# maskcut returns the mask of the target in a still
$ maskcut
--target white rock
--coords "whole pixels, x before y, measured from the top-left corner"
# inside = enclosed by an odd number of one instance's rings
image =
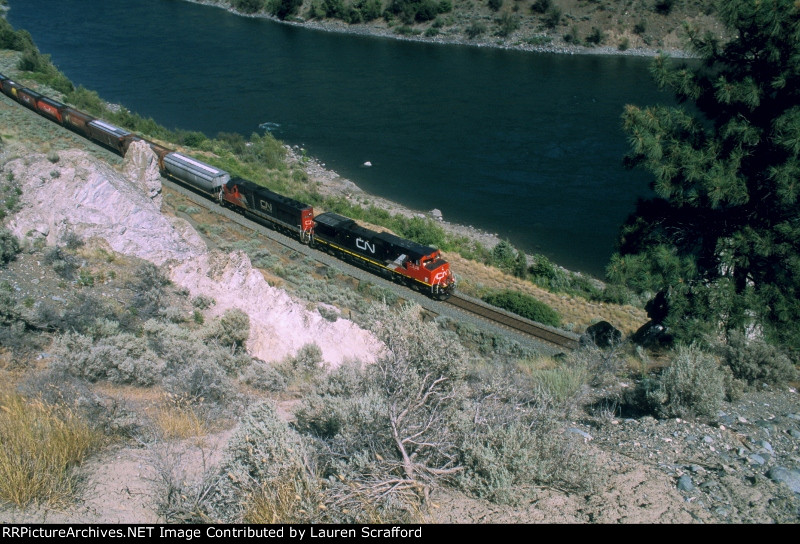
[[[154,175],[154,155],[147,145],[134,143],[137,148],[123,167],[124,175],[83,152],[75,150],[59,152],[58,178],[50,177],[54,166],[43,154],[7,162],[3,170],[12,173],[22,186],[21,209],[8,224],[9,229],[22,240],[29,233],[41,233],[50,245],[57,245],[69,231],[83,238],[97,237],[105,240],[114,251],[144,259],[164,268],[172,281],[190,292],[192,296],[204,295],[215,299],[217,303],[209,312],[209,317],[220,315],[227,309],[239,308],[250,316],[251,332],[247,345],[250,354],[265,361],[278,361],[295,354],[306,344],[317,343],[327,364],[335,366],[349,359],[372,362],[382,347],[374,336],[345,318],[331,323],[315,311],[306,310],[305,305],[293,299],[284,291],[270,286],[244,253],[208,251],[202,239],[187,221],[161,215],[160,179]]]

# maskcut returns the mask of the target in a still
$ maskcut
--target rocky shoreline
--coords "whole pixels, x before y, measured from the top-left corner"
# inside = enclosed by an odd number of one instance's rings
[[[444,36],[404,35],[396,33],[384,22],[374,22],[352,25],[336,19],[314,20],[283,20],[267,14],[246,14],[217,0],[185,0],[192,3],[217,7],[242,17],[269,19],[277,23],[319,31],[332,32],[362,36],[445,45],[454,45],[511,50],[535,53],[545,53],[575,55],[600,55],[654,57],[663,52],[674,58],[691,58],[695,56],[682,49],[668,47],[664,48],[631,48],[623,50],[609,46],[601,46],[589,47],[564,43],[533,44],[513,41],[509,39],[500,39],[496,36],[469,39],[463,36]]]

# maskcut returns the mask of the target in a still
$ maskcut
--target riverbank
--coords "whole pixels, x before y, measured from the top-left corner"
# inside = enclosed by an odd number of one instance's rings
[[[474,10],[468,14],[448,14],[425,24],[416,23],[411,27],[379,18],[357,24],[350,24],[339,19],[327,18],[323,19],[295,16],[283,20],[264,12],[244,13],[234,8],[225,0],[186,0],[193,3],[217,7],[243,17],[268,19],[278,23],[320,31],[435,44],[504,49],[528,52],[576,55],[616,55],[653,57],[663,52],[674,58],[690,58],[695,56],[687,51],[684,25],[691,25],[702,32],[709,31],[720,39],[725,40],[724,27],[716,20],[710,7],[694,6],[694,11],[680,11],[676,8],[673,12],[652,18],[652,13],[635,13],[633,6],[621,7],[614,23],[610,11],[616,7],[603,6],[600,1],[586,6],[574,0],[561,0],[566,12],[557,26],[543,25],[534,15],[520,14],[517,6],[505,11],[506,17],[516,17],[516,29],[506,34],[488,31],[499,19]],[[606,19],[602,22],[584,11],[600,9]],[[467,27],[483,29],[478,35]]]

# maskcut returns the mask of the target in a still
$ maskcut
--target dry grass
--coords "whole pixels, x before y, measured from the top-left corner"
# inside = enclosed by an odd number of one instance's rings
[[[155,415],[154,420],[156,425],[164,439],[170,440],[175,439],[184,439],[196,437],[201,437],[209,433],[209,429],[205,421],[191,408],[184,408],[167,405],[159,408]]]
[[[512,276],[492,267],[466,259],[456,254],[449,253],[445,256],[454,271],[469,271],[469,278],[460,277],[459,289],[470,294],[476,294],[479,289],[510,289],[528,294],[543,302],[558,312],[562,319],[562,324],[579,333],[584,331],[590,325],[600,320],[608,321],[626,335],[634,332],[648,321],[645,311],[639,308],[589,301],[583,298],[570,295],[553,293],[538,287],[529,282]]]
[[[297,482],[291,478],[285,477],[252,491],[246,503],[248,507],[244,517],[245,523],[265,524],[288,523],[309,523],[313,515],[302,507],[302,499],[297,489]]]
[[[101,444],[102,436],[66,408],[47,405],[41,402],[27,399],[16,393],[1,392],[0,397],[0,496],[0,501],[22,506],[35,502],[56,503],[66,500],[74,494],[77,481],[72,468],[77,465],[93,450]]]

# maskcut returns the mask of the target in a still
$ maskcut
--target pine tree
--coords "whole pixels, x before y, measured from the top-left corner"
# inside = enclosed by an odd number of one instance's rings
[[[658,85],[674,91],[680,107],[655,106],[642,109],[629,105],[623,113],[623,124],[632,148],[625,161],[651,171],[656,198],[641,202],[621,230],[618,253],[613,256],[607,271],[610,280],[625,283],[641,293],[665,293],[669,308],[664,322],[678,339],[689,340],[703,335],[753,328],[763,330],[769,339],[800,350],[800,88],[800,3],[793,0],[725,0],[718,4],[718,15],[734,37],[724,45],[709,34],[702,36],[687,26],[691,46],[703,60],[692,67],[677,65],[664,55],[657,58],[651,70]]]

